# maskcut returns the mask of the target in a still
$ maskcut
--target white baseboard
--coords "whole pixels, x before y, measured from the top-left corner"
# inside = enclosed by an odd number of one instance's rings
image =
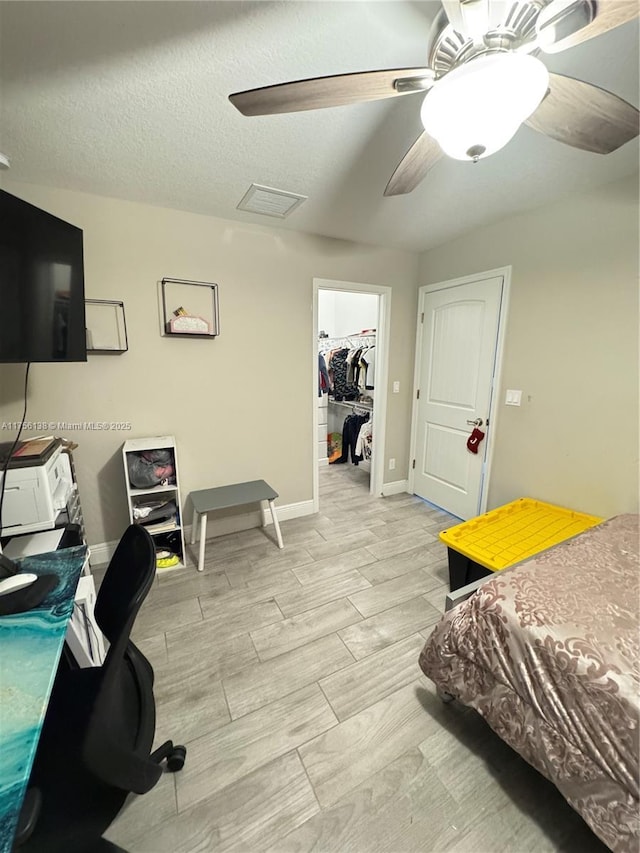
[[[382,496],[391,496],[405,492],[409,493],[408,479],[389,483],[384,483],[382,487]]]
[[[96,544],[89,546],[90,554],[90,562],[92,566],[98,566],[109,562],[115,551],[118,543],[118,540]]]
[[[328,466],[329,462],[328,457],[324,457],[326,458],[319,458],[318,461],[318,466],[321,467]]]
[[[247,529],[265,524],[272,524],[271,514],[268,508],[259,512],[243,513],[216,519],[210,515],[207,526],[207,539]],[[276,507],[279,522],[309,515],[314,513],[313,501],[309,500]],[[91,564],[95,566],[108,563],[115,551],[118,541],[106,542],[90,545],[90,556]],[[189,545],[191,534],[191,525],[186,525],[184,529],[185,544]]]
[[[297,518],[315,513],[313,501],[309,500],[288,505],[280,506],[276,506],[278,521],[280,522]],[[263,523],[272,524],[271,514],[268,508],[262,511]]]

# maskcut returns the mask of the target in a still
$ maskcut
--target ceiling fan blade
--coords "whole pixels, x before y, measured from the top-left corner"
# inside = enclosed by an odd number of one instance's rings
[[[417,139],[396,168],[388,183],[384,193],[385,197],[409,193],[421,182],[431,168],[443,155],[441,148],[434,138],[424,131]]]
[[[393,97],[421,90],[419,86],[405,91],[395,88],[395,82],[415,78],[424,78],[423,92],[430,87],[435,76],[431,68],[412,68],[390,69],[313,78],[274,85],[231,94],[228,99],[245,116],[267,115],[325,108]]]
[[[557,39],[550,44],[545,44],[543,37],[541,45],[543,51],[547,53],[556,53],[579,44],[637,18],[640,14],[640,5],[634,0],[598,0],[596,8],[596,16],[592,21],[576,31],[563,36],[562,31],[563,23],[559,23],[559,34]],[[576,18],[581,13],[580,5],[577,1],[569,5],[569,10],[574,6]],[[554,6],[553,2],[548,8],[547,15],[552,15]],[[567,17],[567,25],[571,30],[571,21]]]
[[[610,153],[638,135],[640,114],[636,108],[616,95],[589,83],[562,75],[550,73],[550,90],[538,108],[526,122],[532,128],[554,139],[576,148],[602,154]]]

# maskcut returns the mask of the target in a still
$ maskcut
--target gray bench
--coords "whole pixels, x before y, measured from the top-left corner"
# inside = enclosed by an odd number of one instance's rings
[[[243,483],[195,491],[189,494],[193,505],[193,520],[191,534],[191,544],[195,544],[198,531],[198,519],[199,521],[199,548],[198,571],[203,571],[204,567],[207,517],[207,513],[212,511],[231,508],[264,501],[268,502],[277,538],[278,547],[283,549],[283,542],[274,502],[278,495],[264,480],[256,480]]]

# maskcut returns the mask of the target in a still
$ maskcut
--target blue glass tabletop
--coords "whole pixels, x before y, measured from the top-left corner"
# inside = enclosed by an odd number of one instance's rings
[[[86,558],[87,548],[83,545],[43,554],[26,557],[19,562],[20,571],[40,575],[54,572],[59,578],[58,584],[36,608],[23,613],[0,617],[0,853],[9,853],[17,821],[29,778],[48,703],[64,643],[67,626],[73,610],[75,592]]]

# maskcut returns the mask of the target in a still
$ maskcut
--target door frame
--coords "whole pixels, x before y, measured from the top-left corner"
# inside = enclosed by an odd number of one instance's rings
[[[480,514],[485,513],[487,506],[491,471],[493,459],[494,439],[499,418],[501,382],[511,283],[512,266],[507,266],[462,277],[422,286],[418,291],[418,304],[412,414],[408,486],[409,493],[414,494],[414,466],[416,455],[418,420],[418,405],[417,394],[420,384],[420,371],[422,348],[424,341],[424,326],[421,320],[421,308],[425,294],[437,291],[450,289],[489,278],[502,277],[503,283],[496,342],[496,353],[489,409],[489,421],[490,427],[487,431],[480,492]]]
[[[325,290],[347,292],[359,292],[378,296],[378,322],[376,332],[375,391],[372,423],[374,438],[374,446],[370,474],[370,494],[382,497],[384,468],[389,350],[390,333],[391,287],[363,283],[313,278],[312,332],[313,336],[312,375],[313,413],[312,469],[313,473],[313,513],[319,512],[319,468],[317,454],[319,414],[318,409],[318,291]]]

